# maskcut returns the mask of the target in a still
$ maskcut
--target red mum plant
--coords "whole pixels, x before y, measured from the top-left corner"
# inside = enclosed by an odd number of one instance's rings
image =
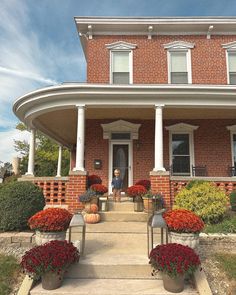
[[[77,248],[73,246],[73,244],[67,241],[61,241],[55,240],[50,242],[33,248],[26,252],[25,253],[20,264],[22,268],[27,274],[33,278],[37,279],[41,277],[44,273],[49,272],[55,272],[59,275],[63,275],[63,272],[72,264],[79,261],[80,256]]]
[[[197,233],[201,232],[204,227],[204,223],[196,214],[191,211],[184,209],[174,209],[176,210],[171,210],[165,213],[163,216],[165,220],[168,227],[169,231],[180,233]]]
[[[88,187],[89,187],[94,184],[100,184],[102,183],[102,179],[97,175],[89,175],[88,178]]]
[[[102,195],[107,192],[108,192],[107,186],[106,188],[104,185],[100,184],[92,184],[90,188],[91,190],[96,192],[96,194],[101,195]]]
[[[148,190],[149,190],[151,186],[151,184],[150,180],[140,180],[136,182],[135,185],[141,185],[145,187],[147,191]]]
[[[156,271],[160,271],[165,273],[172,277],[175,277],[179,275],[192,275],[197,269],[200,265],[200,261],[199,257],[192,248],[179,244],[174,243],[170,244],[159,245],[151,251],[149,256],[150,260],[149,262],[154,269],[153,275]]]
[[[129,187],[126,192],[127,192],[128,196],[131,197],[135,197],[144,195],[147,191],[145,187],[142,185],[135,185],[130,187]]]
[[[28,220],[29,227],[33,230],[38,230],[44,232],[54,232],[65,231],[68,229],[70,222],[72,218],[72,215],[68,210],[59,208],[49,208],[38,212],[34,215]]]

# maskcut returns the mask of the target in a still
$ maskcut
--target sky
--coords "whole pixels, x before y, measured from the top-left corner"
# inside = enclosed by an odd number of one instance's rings
[[[0,162],[11,162],[16,153],[14,149],[14,140],[28,140],[30,132],[20,132],[14,128],[19,121],[12,112],[13,102],[22,95],[36,89],[69,81],[86,82],[86,64],[74,22],[74,16],[199,16],[236,16],[236,0],[114,0],[29,0],[0,0]]]

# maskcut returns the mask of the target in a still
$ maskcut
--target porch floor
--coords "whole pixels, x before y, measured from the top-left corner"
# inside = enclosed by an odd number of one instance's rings
[[[66,275],[61,288],[51,291],[42,290],[41,284],[37,285],[31,292],[31,295],[53,294],[62,295],[86,295],[90,294],[97,295],[130,295],[135,294],[150,295],[173,294],[164,290],[162,281],[160,276],[154,277],[151,276],[151,268],[148,263],[147,250],[147,225],[145,221],[103,221],[97,224],[86,224],[86,231],[85,254],[80,260],[79,265],[74,265]],[[137,217],[146,213],[133,212],[133,203],[127,200],[120,203],[114,203],[110,201],[110,213],[117,217],[121,211],[132,215],[135,213]],[[193,286],[186,285],[184,290],[181,294],[186,294],[197,295],[198,293]],[[72,241],[81,240],[81,232],[77,229],[73,229],[72,234]],[[155,234],[155,243],[160,243],[160,234],[158,230]]]

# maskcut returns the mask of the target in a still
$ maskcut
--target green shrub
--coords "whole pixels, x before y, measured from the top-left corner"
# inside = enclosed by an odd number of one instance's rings
[[[193,186],[205,183],[207,182],[203,180],[193,180],[189,182],[186,186],[187,189],[191,189]]]
[[[30,182],[11,182],[6,184],[1,188],[0,193],[0,230],[4,231],[19,230],[19,231],[28,228],[27,222],[29,218],[37,212],[43,209],[45,205],[45,200],[42,192],[40,188]]]
[[[232,191],[230,195],[230,201],[231,207],[233,211],[236,211],[236,191]]]
[[[192,211],[202,218],[205,223],[216,223],[222,220],[227,208],[228,198],[225,193],[211,183],[205,182],[204,183],[196,185],[189,189],[185,188],[181,190],[175,199],[175,203],[174,207],[175,209],[184,208]]]

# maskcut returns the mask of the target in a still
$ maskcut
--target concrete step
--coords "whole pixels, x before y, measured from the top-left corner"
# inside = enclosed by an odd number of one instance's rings
[[[68,278],[91,279],[89,278],[104,279],[153,279],[151,272],[152,271],[151,267],[148,263],[148,258],[143,255],[124,255],[100,256],[96,256],[90,255],[90,256],[80,260],[79,264],[73,265],[70,269],[66,276]]]
[[[148,214],[143,212],[135,212],[117,211],[110,211],[106,212],[100,212],[101,220],[102,221],[107,221],[112,222],[110,221],[123,222],[147,222],[148,216]]]
[[[134,212],[134,203],[129,201],[124,201],[122,200],[121,202],[117,202],[109,201],[108,204],[109,211],[123,211]]]
[[[169,292],[164,289],[162,281],[158,279],[157,280],[121,279],[64,279],[61,287],[55,290],[51,290],[49,291],[42,289],[41,283],[31,290],[30,294],[33,295],[88,295],[90,294],[95,295],[130,295],[135,294],[142,295],[161,295],[174,294]],[[181,295],[197,295],[198,293],[192,287],[187,285]]]

